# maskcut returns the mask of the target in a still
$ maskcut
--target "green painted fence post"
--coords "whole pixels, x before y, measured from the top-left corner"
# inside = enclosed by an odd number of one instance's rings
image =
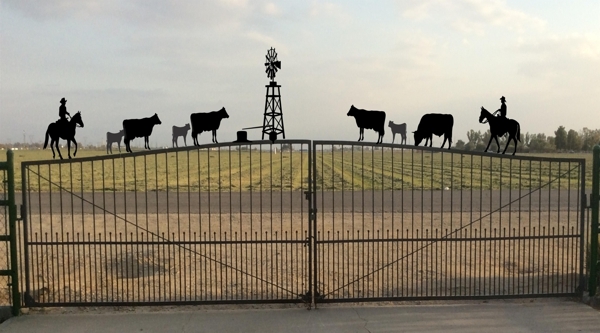
[[[598,268],[598,247],[599,217],[600,195],[600,146],[596,145],[593,150],[592,184],[591,205],[592,212],[591,213],[591,219],[590,262],[590,271],[589,294],[591,296],[595,296],[597,288]]]

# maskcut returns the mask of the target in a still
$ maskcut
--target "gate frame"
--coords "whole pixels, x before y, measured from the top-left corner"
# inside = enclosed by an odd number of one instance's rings
[[[461,153],[479,156],[491,156],[511,159],[520,157],[500,155],[492,155],[482,152],[452,150],[396,144],[378,144],[366,142],[323,140],[278,140],[277,143],[286,143],[307,145],[308,151],[308,176],[307,189],[304,193],[307,202],[308,217],[307,231],[308,235],[305,245],[307,249],[307,283],[306,293],[299,301],[303,301],[310,307],[315,306],[319,303],[336,302],[342,302],[346,300],[325,300],[318,290],[319,282],[318,274],[319,270],[319,264],[318,260],[319,250],[317,235],[318,226],[317,219],[318,206],[317,199],[317,145],[348,145],[370,147],[405,149],[414,149],[422,151]],[[579,288],[573,294],[583,295],[586,277],[584,272],[586,231],[588,225],[584,214],[586,206],[585,183],[586,166],[584,161],[580,168],[580,221],[579,278]],[[208,144],[197,147],[185,147],[136,152],[131,154],[114,156],[108,155],[84,158],[68,161],[55,161],[55,163],[64,163],[100,160],[104,159],[134,157],[159,153],[169,153],[192,150],[202,148],[225,147],[235,145],[235,143],[223,143],[221,144]],[[595,180],[592,191],[592,235],[598,235],[598,207],[600,199],[598,181],[600,177],[600,146],[595,146],[594,151],[594,172]],[[14,169],[9,171],[9,181],[12,179],[12,186],[9,182],[9,193],[11,188],[13,192],[11,210],[11,232],[14,240],[11,244],[11,259],[15,259],[14,267],[16,272],[17,247],[16,242],[16,209],[14,197]],[[27,265],[25,265],[25,294],[24,301],[26,306],[39,306],[28,299],[30,277]],[[14,305],[20,308],[21,304],[17,275],[13,283],[13,297]],[[27,208],[26,175],[26,168],[22,167],[21,172],[23,185],[22,196],[23,208]],[[277,300],[255,301],[236,301],[198,302],[198,304],[231,303],[265,303],[282,302]],[[29,254],[27,249],[28,235],[28,227],[23,227],[24,252],[23,256],[25,264],[29,262]],[[503,296],[482,296],[486,298],[504,298],[539,297],[544,295]],[[476,299],[481,297],[475,296],[459,297],[434,297],[434,299]],[[593,269],[590,272],[590,294],[592,294],[592,286],[596,287],[592,275],[597,276],[598,271]],[[540,157],[528,157],[527,160],[553,161],[556,159]],[[133,305],[132,303],[95,303],[89,305]],[[22,217],[24,226],[27,225],[27,209],[23,209]],[[157,305],[182,304],[187,304],[180,302],[162,302]],[[597,246],[592,248],[592,258],[597,258]],[[255,141],[251,144],[269,144],[269,141]],[[54,160],[34,161],[33,164],[50,162]],[[150,303],[138,302],[134,305],[153,305]],[[12,164],[12,151],[8,151],[9,160]],[[361,301],[379,301],[379,299],[365,299]],[[394,300],[408,300],[408,298],[394,298]],[[27,162],[23,162],[22,166],[32,164]],[[548,297],[561,296],[553,294]],[[45,303],[43,306],[53,306]],[[64,306],[63,303],[55,306]],[[595,162],[598,155],[598,163]],[[417,299],[428,299],[420,297]],[[357,301],[354,299],[346,301]]]

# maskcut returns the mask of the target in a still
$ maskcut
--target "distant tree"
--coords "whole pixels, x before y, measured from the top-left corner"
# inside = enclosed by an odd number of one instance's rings
[[[563,150],[567,148],[567,132],[564,126],[560,126],[554,133],[555,133],[555,145],[557,150]]]
[[[545,134],[541,133],[537,134],[532,135],[529,146],[531,152],[544,152],[547,148],[547,139]]]
[[[467,134],[468,141],[464,148],[466,150],[473,150],[477,149],[477,147],[481,140],[481,132],[479,131],[475,131],[471,129]]]
[[[466,145],[466,143],[462,140],[459,139],[455,144],[455,148],[458,149],[464,150]]]
[[[581,134],[582,144],[581,149],[585,151],[591,151],[595,145],[600,144],[600,129],[595,130],[591,130],[586,127],[584,127]]]
[[[578,151],[581,149],[582,145],[581,138],[579,134],[574,130],[572,129],[568,131],[567,136],[567,149],[571,150]]]
[[[524,139],[523,144],[528,147],[529,147],[531,142],[532,136],[528,131],[524,136]]]

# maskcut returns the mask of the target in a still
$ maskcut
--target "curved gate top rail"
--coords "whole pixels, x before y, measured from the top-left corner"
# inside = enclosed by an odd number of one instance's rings
[[[22,234],[25,303],[29,306],[291,302],[317,303],[347,301],[519,297],[578,295],[584,283],[585,191],[585,159],[514,156],[392,144],[359,143],[343,141],[279,140],[213,144],[56,161],[35,161],[22,163],[23,202],[26,206]]]

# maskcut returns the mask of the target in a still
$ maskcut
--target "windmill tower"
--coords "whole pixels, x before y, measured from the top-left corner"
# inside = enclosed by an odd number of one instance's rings
[[[265,110],[264,114],[262,139],[264,140],[266,133],[268,136],[270,141],[275,141],[278,135],[282,134],[285,140],[285,133],[284,128],[282,107],[281,103],[280,86],[274,81],[277,70],[281,68],[281,61],[277,61],[277,54],[274,48],[272,48],[267,51],[265,66],[267,75],[271,80],[269,85],[266,85],[266,89]]]

